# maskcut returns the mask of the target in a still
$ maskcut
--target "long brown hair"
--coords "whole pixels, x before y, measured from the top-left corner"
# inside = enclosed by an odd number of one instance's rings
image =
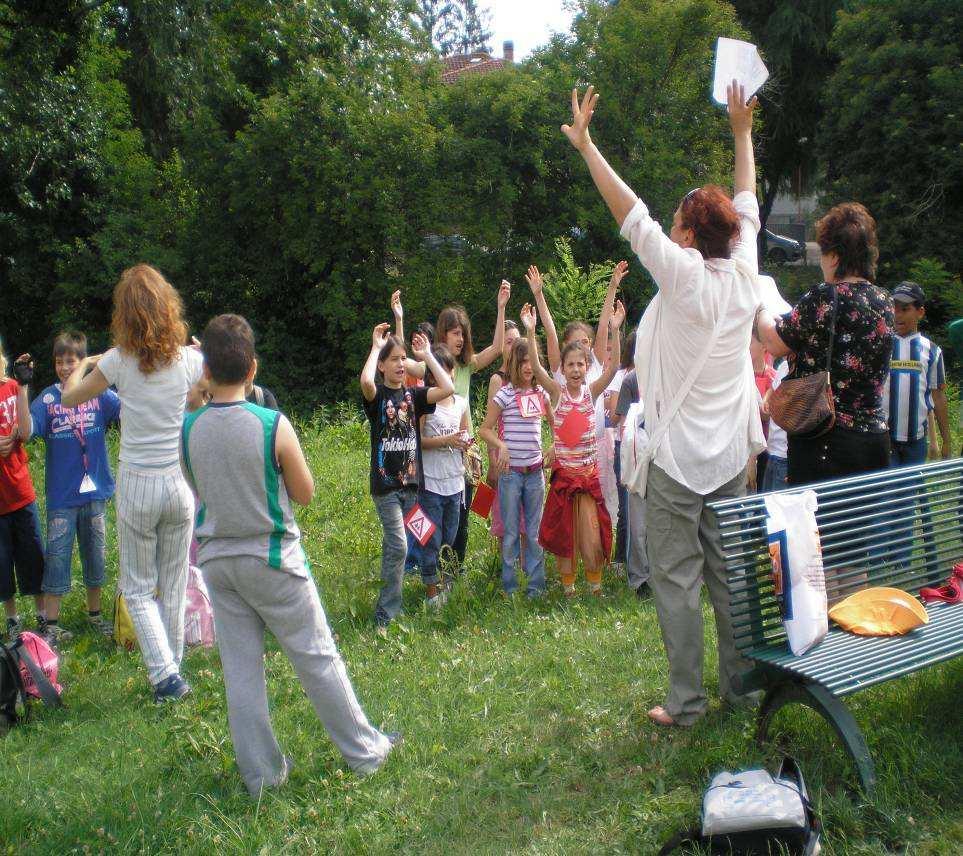
[[[157,269],[147,264],[138,264],[123,272],[114,290],[113,298],[114,306],[111,327],[114,342],[120,349],[137,358],[140,371],[147,375],[170,364],[177,355],[180,347],[186,343],[187,327],[183,319],[183,304],[178,293]]]
[[[506,372],[510,384],[516,388],[521,388],[524,383],[521,372],[522,366],[525,361],[530,358],[529,345],[527,338],[523,337],[518,339],[513,343],[506,362]]]
[[[454,305],[444,308],[439,315],[435,330],[435,342],[447,345],[446,339],[447,333],[451,330],[461,327],[463,335],[463,345],[461,353],[455,356],[456,362],[463,366],[470,365],[474,356],[472,337],[471,322],[464,308],[460,306]]]

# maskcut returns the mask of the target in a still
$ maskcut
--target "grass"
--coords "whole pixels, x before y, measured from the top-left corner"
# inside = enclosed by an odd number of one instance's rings
[[[61,672],[67,707],[54,711],[41,709],[0,742],[0,854],[81,853],[471,853],[653,853],[676,829],[697,819],[702,791],[711,773],[774,760],[754,747],[752,713],[727,714],[714,702],[707,717],[690,731],[650,727],[644,714],[666,691],[666,666],[654,607],[637,601],[615,580],[606,581],[606,599],[563,602],[557,580],[543,604],[501,598],[485,527],[473,525],[470,569],[442,613],[426,613],[420,583],[406,585],[404,617],[382,641],[370,625],[377,582],[380,531],[366,490],[367,432],[359,423],[314,423],[302,430],[319,497],[299,518],[326,608],[362,705],[376,724],[405,732],[405,743],[382,771],[365,781],[351,776],[320,726],[286,660],[271,640],[266,661],[275,726],[281,743],[298,764],[287,787],[251,802],[235,769],[217,653],[198,649],[188,654],[184,668],[195,692],[186,704],[158,709],[151,702],[141,660],[82,633],[66,647]],[[788,746],[800,760],[826,828],[826,854],[955,854],[963,852],[963,728],[958,707],[963,665],[959,660],[857,695],[849,700],[877,762],[880,789],[872,803],[848,790],[854,774],[826,726],[813,714],[794,708],[779,715]],[[82,627],[83,593],[79,585],[65,601],[65,625],[77,631]],[[109,525],[109,577],[116,580],[117,556],[113,524]],[[714,652],[709,651],[706,672],[710,694],[717,690]],[[34,448],[32,469],[41,488],[42,462]],[[711,647],[714,630],[706,609],[706,637]]]

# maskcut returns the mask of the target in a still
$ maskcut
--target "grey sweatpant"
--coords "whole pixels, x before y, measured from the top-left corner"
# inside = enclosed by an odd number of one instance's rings
[[[369,723],[357,700],[329,628],[314,581],[271,568],[264,561],[251,557],[212,559],[201,566],[212,601],[227,698],[229,723],[241,776],[249,793],[256,797],[262,788],[280,784],[285,770],[284,759],[270,723],[264,665],[264,628],[268,626],[289,658],[321,722],[351,768],[364,776],[380,768],[392,746],[387,737]]]
[[[707,700],[703,684],[703,665],[704,649],[701,589],[704,580],[712,605],[717,626],[720,696],[733,704],[743,701],[733,692],[732,681],[735,675],[748,669],[751,665],[738,654],[734,643],[724,557],[714,516],[706,506],[715,500],[745,495],[747,470],[707,495],[697,494],[672,479],[659,467],[651,464],[648,475],[646,502],[646,536],[651,575],[650,581],[669,665],[669,689],[664,708],[680,725],[690,725],[705,713]]]

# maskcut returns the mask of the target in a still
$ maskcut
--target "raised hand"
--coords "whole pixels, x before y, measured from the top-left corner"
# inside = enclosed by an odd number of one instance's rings
[[[544,282],[541,274],[535,265],[531,265],[528,270],[525,276],[527,282],[533,294],[536,298],[543,292],[544,286]]]
[[[599,96],[594,90],[594,86],[589,86],[580,104],[577,87],[572,90],[572,107],[573,117],[571,125],[562,125],[561,130],[577,150],[582,151],[591,144],[588,128]]]
[[[497,299],[497,306],[502,309],[506,307],[511,295],[511,286],[509,282],[503,279],[500,284]]]
[[[734,79],[731,84],[727,84],[727,103],[730,125],[734,134],[747,133],[751,134],[754,110],[758,105],[758,100],[754,95],[747,105],[745,94],[745,87]]]
[[[528,303],[526,303],[521,310],[520,319],[526,331],[531,331],[535,329],[537,318],[535,307]]]
[[[611,275],[609,287],[611,290],[617,289],[621,282],[627,274],[629,269],[628,261],[622,260],[616,264]]]
[[[621,300],[617,300],[612,314],[610,317],[610,325],[612,329],[620,329],[626,318],[626,312],[625,307]]]
[[[401,320],[403,317],[403,309],[401,299],[401,294],[400,290],[395,290],[391,296],[391,301],[390,303],[393,314],[396,320]]]
[[[390,323],[384,322],[379,324],[373,329],[372,336],[372,347],[376,350],[380,350],[386,344]]]
[[[412,338],[412,352],[414,359],[420,362],[425,362],[430,351],[430,343],[426,336],[420,333],[415,333]]]

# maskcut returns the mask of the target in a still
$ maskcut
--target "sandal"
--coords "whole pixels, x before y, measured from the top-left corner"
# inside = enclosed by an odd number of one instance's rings
[[[957,575],[958,571],[954,567],[954,575],[947,584],[939,587],[925,587],[920,590],[919,595],[924,602],[944,602],[950,604],[958,604],[963,603],[963,577]]]

